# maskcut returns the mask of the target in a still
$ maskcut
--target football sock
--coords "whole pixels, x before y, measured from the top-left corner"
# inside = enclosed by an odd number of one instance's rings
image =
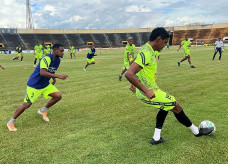
[[[48,110],[48,108],[44,107],[43,107],[39,110],[42,112],[44,112]]]
[[[9,120],[8,124],[13,123],[14,123],[16,119],[14,119],[13,117]]]
[[[36,65],[36,59],[34,62],[34,65]]]
[[[21,57],[21,61],[23,61],[23,57]]]
[[[185,114],[183,110],[177,114],[174,114],[176,118],[179,122],[187,127],[189,127],[193,124],[192,123],[189,119]]]
[[[161,129],[155,128],[153,139],[156,141],[160,140],[161,136],[160,137],[161,131]]]
[[[160,138],[161,130],[163,126],[165,119],[168,113],[168,111],[160,110],[157,115],[156,120],[156,127],[154,133],[153,139],[156,141],[158,141]]]
[[[156,128],[161,129],[162,129],[165,119],[168,113],[168,111],[160,110],[157,115],[156,120]]]
[[[197,127],[193,124],[189,127],[188,127],[192,132],[195,136],[196,135],[199,134],[199,130],[198,127]]]

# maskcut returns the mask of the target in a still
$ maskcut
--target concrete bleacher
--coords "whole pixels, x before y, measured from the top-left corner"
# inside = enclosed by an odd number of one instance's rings
[[[87,48],[87,42],[93,42],[98,47],[104,48],[113,47],[122,47],[122,41],[126,41],[130,37],[134,37],[134,43],[137,47],[141,46],[147,42],[151,32],[154,28],[141,28],[139,29],[116,29],[92,30],[81,30],[77,29],[69,30],[60,29],[62,30],[44,29],[11,29],[0,30],[0,43],[3,43],[5,47],[0,47],[0,50],[5,49],[14,50],[16,46],[20,45],[24,45],[24,49],[33,49],[37,41],[41,42],[42,45],[45,42],[50,42],[53,44],[58,43],[62,44],[66,49],[73,45],[78,48]],[[223,24],[218,24],[199,26],[184,26],[170,27],[166,27],[166,30],[169,31],[172,39],[170,43],[174,45],[179,45],[182,40],[184,40],[185,35],[189,35],[189,38],[193,38],[193,43],[194,45],[197,39],[201,39],[216,38],[221,37],[228,36],[228,22]]]

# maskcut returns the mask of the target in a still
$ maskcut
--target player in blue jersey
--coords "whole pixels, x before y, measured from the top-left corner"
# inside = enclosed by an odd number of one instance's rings
[[[51,98],[44,107],[41,108],[38,112],[43,118],[45,121],[49,121],[49,119],[47,116],[47,110],[56,103],[61,100],[62,97],[60,92],[58,90],[54,85],[56,81],[56,77],[62,80],[64,80],[69,76],[65,75],[61,75],[55,74],[55,73],[59,66],[60,62],[60,58],[62,58],[64,54],[64,50],[63,46],[59,44],[55,44],[53,47],[53,53],[49,54],[42,58],[41,62],[38,64],[34,71],[31,75],[27,83],[27,86],[26,95],[24,99],[24,103],[19,107],[18,108],[13,115],[13,116],[7,124],[9,131],[15,131],[17,130],[14,125],[14,123],[17,117],[21,115],[24,111],[26,109],[30,107],[34,101],[38,99],[38,97],[42,94],[44,98],[49,99],[47,98]],[[52,78],[53,80],[54,81],[50,84],[49,80]]]
[[[19,44],[18,48],[17,46],[15,51],[16,53],[18,55],[11,60],[19,60],[17,59],[21,58],[21,63],[23,60],[23,51],[22,53],[23,49],[22,50],[23,46],[24,45],[20,46]]]
[[[94,64],[95,64],[95,59],[92,57],[97,56],[95,53],[96,52],[94,44],[91,49],[89,51],[87,55],[87,63],[83,69],[85,72],[86,70],[86,69],[89,65]]]

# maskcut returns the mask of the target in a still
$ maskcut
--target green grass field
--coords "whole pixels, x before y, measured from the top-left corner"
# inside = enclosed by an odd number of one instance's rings
[[[6,124],[18,106],[22,104],[24,98],[27,80],[33,71],[33,54],[24,54],[24,62],[12,61],[13,55],[0,55],[0,64],[6,67],[6,71],[0,70],[0,147],[0,163],[97,163],[111,164],[115,163],[148,164],[183,164],[195,164],[228,163],[228,114],[227,102],[228,92],[228,52],[224,51],[221,63],[217,63],[218,53],[215,62],[211,60],[213,52],[213,47],[191,47],[192,63],[197,67],[194,69],[190,68],[187,62],[182,63],[180,69],[177,65],[177,61],[183,57],[183,50],[176,52],[177,47],[171,47],[170,50],[163,49],[158,66],[158,78],[157,82],[160,88],[174,96],[184,109],[186,114],[197,127],[202,120],[210,120],[215,123],[217,130],[214,136],[209,136],[197,138],[186,128],[177,121],[171,111],[167,117],[162,132],[162,136],[170,140],[166,143],[154,146],[150,144],[155,126],[156,116],[158,109],[146,106],[129,91],[129,83],[124,76],[122,82],[118,81],[118,76],[122,70],[124,49],[97,50],[98,56],[94,58],[98,63],[88,67],[86,73],[82,70],[85,64],[87,51],[77,52],[77,59],[70,59],[67,51],[56,74],[66,74],[70,77],[64,81],[57,80],[56,86],[62,93],[64,99],[48,110],[49,123],[43,121],[41,117],[37,114],[37,110],[44,106],[47,101],[42,96],[16,120],[17,132],[8,132]]]

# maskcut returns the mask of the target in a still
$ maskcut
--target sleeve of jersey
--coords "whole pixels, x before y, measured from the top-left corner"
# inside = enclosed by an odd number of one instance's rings
[[[43,58],[42,59],[40,62],[40,69],[44,68],[47,69],[48,69],[51,62],[51,61],[50,57],[46,56]]]
[[[126,52],[129,53],[129,46],[126,46],[125,49]]]
[[[142,52],[139,52],[137,55],[136,60],[134,62],[139,65],[139,66],[143,68],[150,63],[150,57],[146,54]]]

